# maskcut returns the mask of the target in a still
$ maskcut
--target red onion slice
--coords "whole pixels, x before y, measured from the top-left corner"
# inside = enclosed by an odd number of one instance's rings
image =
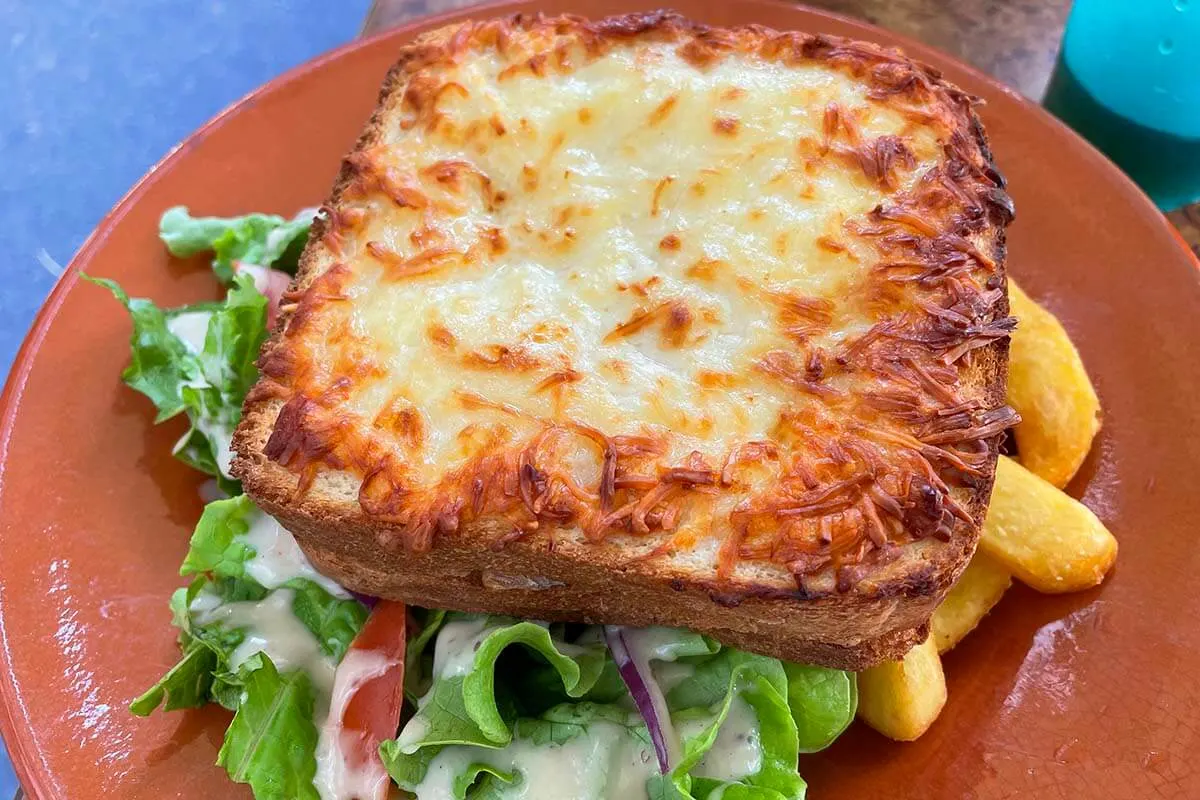
[[[282,295],[289,288],[291,277],[287,273],[258,265],[240,262],[234,262],[234,273],[244,272],[252,276],[256,290],[268,298],[268,327],[273,326],[278,310]]]
[[[664,695],[650,668],[648,657],[631,646],[622,626],[604,626],[605,639],[622,678],[648,728],[662,774],[668,774],[679,757],[679,744],[668,712]]]

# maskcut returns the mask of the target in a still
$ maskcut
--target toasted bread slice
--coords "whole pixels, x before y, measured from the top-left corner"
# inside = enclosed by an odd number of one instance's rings
[[[1003,232],[1012,212],[968,96],[897,52],[862,43],[755,27],[713,29],[662,12],[604,19],[517,17],[445,27],[403,47],[365,132],[346,162],[309,241],[235,438],[235,471],[252,497],[293,532],[318,569],[352,589],[420,605],[556,620],[688,627],[743,648],[792,660],[855,669],[901,655],[926,634],[931,614],[974,550],[992,482],[999,437],[1015,416],[1004,404],[1008,331]]]

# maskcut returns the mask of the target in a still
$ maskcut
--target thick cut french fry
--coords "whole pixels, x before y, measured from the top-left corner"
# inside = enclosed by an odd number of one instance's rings
[[[938,652],[943,653],[951,649],[978,625],[983,618],[999,601],[1011,583],[1011,574],[1007,568],[983,552],[977,550],[970,563],[935,612],[931,622],[931,638],[935,641]]]
[[[1014,430],[1021,463],[1034,473],[1060,488],[1069,482],[1085,458],[1100,427],[1098,398],[1078,353],[1058,319],[1031,299],[1010,279],[1009,284],[1010,311],[1020,322],[1011,339],[1007,402],[1020,414],[1022,421]]]
[[[1020,580],[1036,590],[1049,593],[1060,593],[1082,590],[1099,584],[1116,559],[1118,542],[1090,509],[1006,456],[998,459],[996,479],[979,546],[1008,569]]]
[[[858,716],[874,729],[889,738],[900,741],[911,741],[920,737],[936,719],[946,701],[946,686],[940,658],[934,641],[931,637],[912,649],[901,661],[887,662],[859,673],[858,680],[859,699]]]

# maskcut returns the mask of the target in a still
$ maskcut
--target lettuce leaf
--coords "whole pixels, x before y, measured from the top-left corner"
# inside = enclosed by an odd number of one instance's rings
[[[191,538],[189,548],[180,570],[182,576],[209,574],[217,578],[241,579],[245,577],[245,566],[247,561],[254,556],[254,549],[244,538],[250,527],[247,517],[257,509],[243,494],[235,497],[211,502],[206,505]]]
[[[820,751],[831,745],[846,729],[855,717],[858,699],[855,673],[839,670],[783,662],[788,681],[787,699],[797,727],[800,752],[811,753]]]
[[[315,692],[311,679],[306,672],[299,670],[280,675],[269,658],[259,653],[243,666],[246,675],[242,700],[227,731],[217,761],[235,782],[250,784],[257,800],[320,800],[313,783],[316,770],[315,754],[318,734],[314,719]]]
[[[582,796],[620,797],[645,793],[653,800],[791,800],[804,797],[805,783],[796,770],[797,754],[825,748],[852,721],[858,697],[853,674],[789,664],[727,648],[694,632],[654,630],[655,675],[665,688],[671,719],[681,736],[682,758],[669,775],[658,775],[653,744],[596,629],[417,609],[422,629],[408,644],[405,692],[418,711],[397,738],[383,743],[379,752],[399,786],[467,800],[496,800],[524,795],[528,781],[542,781],[558,761],[579,766]],[[217,702],[235,712],[218,759],[235,781],[249,783],[257,799],[315,798],[318,688],[304,670],[279,671],[266,652],[236,654],[248,634],[203,612],[220,604],[262,601],[278,590],[291,591],[291,611],[334,663],[340,660],[368,615],[360,602],[333,594],[310,574],[269,589],[252,579],[246,565],[256,555],[248,534],[259,511],[244,495],[208,505],[197,527],[180,573],[195,579],[172,596],[171,610],[179,634],[180,660],[129,707],[138,715]],[[229,435],[238,421],[243,398],[258,377],[255,359],[266,333],[266,299],[254,288],[252,276],[235,270],[238,262],[294,272],[312,218],[254,214],[233,218],[193,217],[180,206],[162,215],[160,237],[175,256],[213,252],[213,271],[230,288],[224,301],[163,310],[147,300],[132,299],[113,281],[97,280],[125,306],[133,320],[132,359],[122,378],[156,405],[159,421],[185,412],[192,426],[176,447],[176,456],[219,480],[229,494],[240,495],[240,486],[228,477]],[[464,649],[452,657],[436,650],[455,635]],[[184,332],[184,314],[204,314],[201,340],[195,322]]]
[[[240,486],[227,475],[232,431],[240,419],[242,400],[258,378],[256,358],[266,334],[267,299],[256,290],[251,275],[236,276],[223,303],[204,303],[172,309],[161,309],[148,300],[129,297],[117,283],[106,279],[87,278],[108,290],[127,308],[134,326],[130,342],[132,358],[122,377],[129,386],[147,396],[158,409],[156,423],[185,411],[192,426],[175,447],[175,455],[193,468],[217,478],[227,493],[238,494]],[[172,322],[199,313],[207,322],[202,346],[187,340],[172,329]]]
[[[203,348],[199,357],[205,380],[218,394],[217,406],[228,418],[231,407],[236,406],[240,417],[240,405],[246,394],[258,380],[257,360],[261,345],[266,337],[267,298],[257,290],[251,275],[239,275],[232,282],[222,305],[214,310],[209,322]]]
[[[192,355],[185,344],[168,329],[168,320],[171,312],[160,308],[149,300],[130,297],[116,281],[83,275],[85,279],[110,291],[129,313],[133,324],[133,332],[130,343],[133,358],[122,374],[122,380],[130,387],[148,397],[158,410],[155,422],[161,422],[183,411],[182,386],[201,379],[202,373],[199,363]]]
[[[565,772],[596,792],[602,790],[606,782],[625,782],[626,788],[636,790],[636,777],[616,773],[622,760],[634,759],[648,775],[654,749],[643,722],[635,711],[614,704],[562,703],[535,717],[522,717],[514,723],[510,742],[502,747],[477,747],[458,745],[424,749],[407,756],[397,740],[382,743],[381,755],[399,785],[418,790],[418,796],[445,797],[476,800],[523,797],[526,782],[555,780],[555,776],[542,774],[529,756],[544,750],[552,761],[565,761]],[[561,787],[564,797],[582,798],[573,787]],[[609,792],[605,797],[626,797]],[[570,746],[582,738],[579,748]]]
[[[730,648],[724,648],[711,658],[696,665],[695,673],[668,692],[668,707],[690,709],[681,717],[702,720],[698,732],[684,736],[684,757],[669,776],[670,788],[663,786],[664,796],[681,798],[702,797],[720,790],[723,796],[735,788],[745,797],[772,797],[776,793],[789,798],[803,798],[806,786],[796,771],[798,748],[796,729],[787,700],[787,679],[782,663],[776,659],[747,653]],[[756,720],[755,728],[760,746],[758,769],[754,773],[725,780],[710,776],[691,776],[692,771],[706,771],[705,758],[713,748],[735,702],[747,703]],[[706,721],[700,709],[706,709],[710,715]],[[751,787],[764,791],[751,792]]]
[[[180,394],[192,427],[176,448],[176,456],[198,470],[217,477],[229,494],[240,494],[240,487],[229,475],[232,432],[240,420],[242,402],[258,378],[256,359],[267,334],[267,298],[258,292],[251,277],[243,274],[235,277],[223,304],[211,313],[202,349],[194,355],[200,367],[202,380],[181,384]]]
[[[225,630],[216,625],[196,625],[190,607],[201,592],[235,596],[239,588],[231,582],[215,583],[203,577],[175,591],[170,600],[173,624],[180,630],[178,643],[183,656],[159,681],[130,704],[131,713],[146,717],[162,704],[166,712],[177,708],[198,707],[214,701],[230,707],[222,698],[229,686],[219,677],[228,673],[232,652],[243,639],[242,632]],[[255,598],[236,596],[238,600]]]
[[[180,631],[179,644],[183,657],[152,687],[130,705],[134,714],[147,715],[164,702],[166,710],[197,706],[213,700],[235,711],[240,704],[245,680],[245,664],[235,671],[230,665],[233,652],[245,637],[243,631],[213,622],[201,624],[194,605],[201,596],[210,607],[228,603],[263,601],[272,592],[247,576],[246,563],[256,555],[253,544],[246,539],[252,515],[262,514],[245,495],[208,503],[194,533],[180,574],[196,577],[189,586],[176,591],[171,600],[173,623]],[[321,585],[305,577],[293,577],[276,588],[292,591],[291,611],[313,635],[322,652],[339,662],[367,618],[367,609],[354,599],[334,596]]]
[[[418,712],[394,740],[383,743],[379,752],[399,786],[420,796],[445,794],[463,800],[520,796],[524,782],[551,760],[574,758],[601,762],[635,784],[623,783],[619,791],[637,792],[636,781],[644,778],[646,795],[655,800],[702,800],[709,797],[773,800],[803,798],[806,785],[795,769],[802,744],[806,750],[824,745],[854,717],[853,678],[841,672],[786,665],[777,659],[745,653],[690,632],[656,629],[643,633],[653,652],[655,676],[664,687],[672,720],[682,742],[682,758],[669,775],[658,775],[650,735],[615,673],[615,666],[594,630],[492,617],[451,614],[433,636],[435,653],[428,691],[418,699]],[[583,791],[598,799],[612,796],[614,775],[593,775]],[[428,629],[419,649],[430,649]]]
[[[427,692],[432,681],[431,670],[433,661],[431,653],[427,653],[428,647],[446,619],[447,611],[440,610],[411,609],[416,617],[420,627],[420,631],[407,642],[405,661],[404,692],[408,702],[415,706],[420,696]]]
[[[315,637],[322,651],[337,663],[341,660],[354,638],[365,623],[369,613],[365,606],[353,598],[337,598],[318,584],[306,578],[296,578],[286,582],[281,588],[293,590],[292,612]]]
[[[608,652],[601,641],[586,645],[568,644],[552,636],[548,628],[537,623],[504,617],[475,617],[453,614],[440,630],[438,636],[454,635],[471,637],[473,658],[463,674],[445,674],[450,671],[443,665],[442,674],[434,676],[432,688],[419,702],[417,711],[406,730],[421,733],[404,746],[413,750],[449,744],[470,744],[495,747],[507,744],[512,738],[511,726],[519,711],[517,704],[523,699],[496,682],[498,663],[502,654],[507,655],[507,671],[549,670],[557,674],[560,684],[570,697],[581,697],[593,686],[604,667]],[[522,647],[505,653],[514,644]]]
[[[235,712],[218,759],[233,780],[250,784],[257,798],[318,798],[312,782],[316,769],[317,727],[313,716],[318,694],[311,676],[303,668],[280,672],[266,652],[234,653],[246,641],[247,631],[229,623],[217,613],[222,604],[267,602],[276,591],[290,592],[290,611],[312,635],[317,646],[334,663],[339,662],[367,618],[367,609],[354,599],[336,596],[308,577],[293,577],[270,591],[251,578],[246,564],[256,556],[254,542],[248,538],[254,516],[263,513],[244,495],[208,504],[194,534],[181,573],[196,576],[190,585],[175,592],[171,602],[173,621],[180,630],[181,659],[152,688],[131,703],[133,713],[147,715],[160,706],[168,710],[216,702]]]
[[[201,707],[211,701],[210,693],[213,680],[213,674],[217,668],[217,657],[213,650],[196,640],[190,640],[184,648],[182,658],[153,686],[130,704],[131,713],[140,716],[147,716],[162,704],[164,711]]]
[[[224,583],[213,583],[226,602],[265,597],[268,591],[247,576],[246,563],[256,555],[254,545],[246,539],[254,517],[263,514],[245,494],[207,504],[191,539],[189,549],[180,571],[183,576],[202,574]],[[278,586],[293,591],[292,611],[315,637],[323,652],[339,661],[368,616],[368,610],[354,598],[336,596],[310,578],[296,576]],[[233,598],[231,590],[243,595]]]
[[[178,257],[187,257],[210,251],[214,252],[213,271],[225,285],[234,281],[234,261],[280,269],[293,274],[312,222],[312,214],[303,212],[290,220],[275,215],[256,213],[231,218],[209,217],[192,217],[186,207],[178,206],[167,210],[160,219],[159,236],[172,254]]]

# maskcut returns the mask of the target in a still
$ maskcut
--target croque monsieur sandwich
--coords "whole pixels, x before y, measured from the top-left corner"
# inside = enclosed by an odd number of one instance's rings
[[[902,654],[926,635],[931,614],[973,553],[991,489],[999,443],[1016,416],[1005,404],[1008,317],[1003,232],[1013,214],[970,97],[927,68],[875,45],[756,27],[712,29],[664,12],[599,20],[527,16],[444,27],[405,46],[313,229],[234,438],[234,471],[253,500],[293,532],[316,569],[353,591],[422,606],[557,621],[688,628],[732,646],[796,662],[856,670]]]

